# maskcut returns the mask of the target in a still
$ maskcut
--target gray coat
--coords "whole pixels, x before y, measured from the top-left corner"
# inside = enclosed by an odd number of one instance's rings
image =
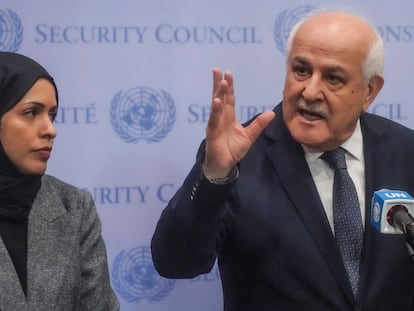
[[[55,310],[62,311],[77,310],[81,311],[92,310],[100,311],[111,310],[119,310],[119,304],[110,284],[106,251],[103,239],[101,235],[101,224],[91,194],[67,184],[49,175],[45,175],[42,179],[42,184],[29,216],[28,227],[27,272],[27,298],[24,294],[10,257],[1,238],[0,241],[0,311],[14,311]]]

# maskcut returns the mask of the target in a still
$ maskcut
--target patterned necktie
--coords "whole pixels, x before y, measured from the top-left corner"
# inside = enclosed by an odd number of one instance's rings
[[[321,158],[327,162],[335,171],[333,189],[333,208],[334,228],[335,236],[352,288],[355,297],[357,296],[359,281],[359,264],[363,239],[363,228],[359,203],[355,186],[347,171],[345,156],[345,150],[341,148],[330,151],[324,153]]]

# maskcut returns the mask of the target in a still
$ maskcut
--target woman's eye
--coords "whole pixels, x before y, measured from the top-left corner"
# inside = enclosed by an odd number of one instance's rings
[[[26,111],[25,110],[24,115],[31,116],[35,116],[37,113],[38,112],[34,109],[31,109]]]
[[[52,122],[54,122],[55,119],[57,115],[57,112],[51,112],[50,114],[49,112],[49,117]]]

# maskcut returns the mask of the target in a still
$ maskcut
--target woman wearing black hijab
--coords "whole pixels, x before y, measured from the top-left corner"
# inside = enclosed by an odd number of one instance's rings
[[[47,162],[50,156],[56,131],[53,121],[57,113],[58,101],[57,89],[53,79],[44,68],[30,58],[14,53],[0,52],[0,303],[0,311],[57,310],[94,310],[98,311],[111,310],[119,310],[118,301],[110,285],[106,251],[101,234],[101,224],[93,201],[90,194],[45,174]]]

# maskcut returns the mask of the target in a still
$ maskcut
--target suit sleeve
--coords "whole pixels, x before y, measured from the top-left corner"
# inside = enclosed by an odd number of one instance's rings
[[[112,289],[110,283],[107,258],[106,249],[101,232],[101,223],[94,203],[90,194],[85,192],[83,204],[84,208],[84,212],[81,225],[80,231],[81,275],[80,310],[93,310],[112,311],[119,310],[119,304],[115,294]]]
[[[223,225],[223,217],[226,209],[225,204],[234,183],[226,185],[214,185],[204,178],[201,172],[201,164],[204,153],[203,143],[198,152],[197,160],[184,182],[163,211],[156,227],[151,244],[152,256],[155,267],[161,276],[172,278],[191,278],[210,271],[214,264],[219,246],[219,232]]]

